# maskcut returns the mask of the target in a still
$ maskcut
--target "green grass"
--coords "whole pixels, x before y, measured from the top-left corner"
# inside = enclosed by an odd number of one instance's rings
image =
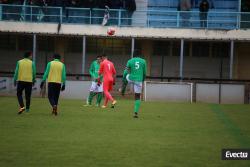
[[[67,167],[71,166],[92,167],[163,167],[228,167],[232,166],[241,167],[250,167],[250,161],[221,161],[221,148],[250,148],[250,105],[226,105],[204,104],[169,103],[151,102],[146,102],[142,103],[140,118],[136,120],[132,118],[133,105],[133,101],[129,100],[119,100],[116,108],[103,110],[95,107],[82,107],[83,102],[79,100],[60,100],[60,112],[58,117],[52,116],[47,99],[33,98],[31,109],[29,114],[25,113],[17,116],[17,111],[18,107],[16,98],[8,97],[0,97],[0,167],[14,166],[23,167],[43,167],[47,166],[56,167]]]

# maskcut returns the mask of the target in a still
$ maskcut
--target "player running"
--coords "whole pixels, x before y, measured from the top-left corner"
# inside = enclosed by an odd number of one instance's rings
[[[138,118],[138,114],[141,102],[142,84],[144,82],[146,75],[146,70],[147,72],[146,65],[146,61],[143,59],[139,57],[135,57],[127,61],[126,69],[124,70],[123,77],[122,95],[124,95],[126,88],[127,84],[129,83],[133,84],[135,96],[134,113],[134,118]]]
[[[116,71],[114,66],[112,62],[108,60],[106,55],[104,53],[102,56],[102,61],[100,65],[99,75],[102,76],[103,76],[103,89],[105,97],[105,101],[103,106],[102,107],[102,108],[106,108],[108,103],[108,101],[112,101],[112,106],[110,107],[114,108],[114,107],[117,102],[112,96],[110,93],[111,89],[112,91],[113,86],[115,83],[115,79]]]
[[[99,107],[101,103],[103,95],[103,84],[99,81],[98,80],[99,76],[98,74],[100,67],[101,60],[101,56],[97,56],[97,59],[92,62],[90,67],[89,72],[91,76],[92,80],[92,83],[90,88],[90,92],[87,100],[87,104],[84,106],[90,106],[95,95],[97,95],[96,106],[98,106]]]
[[[35,81],[36,69],[34,64],[31,59],[32,59],[32,52],[26,52],[23,59],[18,61],[16,67],[14,77],[14,83],[15,87],[17,84],[17,96],[20,108],[18,114],[20,114],[24,111],[29,112],[30,106],[31,97],[32,89],[32,85],[34,85]],[[26,104],[26,108],[25,108],[22,95],[24,89],[25,91],[25,96]]]

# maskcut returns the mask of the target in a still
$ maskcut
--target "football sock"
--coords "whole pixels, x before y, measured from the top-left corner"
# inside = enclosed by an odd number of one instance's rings
[[[104,91],[105,97],[109,100],[114,101],[113,97],[111,95],[108,91]]]
[[[108,98],[105,98],[104,106],[107,106],[108,100]]]
[[[88,99],[89,106],[90,105],[91,105],[93,98],[96,94],[95,92],[90,92]]]
[[[103,97],[103,93],[101,92],[99,92],[97,96],[97,104],[100,105]]]
[[[139,100],[135,100],[134,108],[134,112],[137,113],[138,113],[140,107],[141,101]]]

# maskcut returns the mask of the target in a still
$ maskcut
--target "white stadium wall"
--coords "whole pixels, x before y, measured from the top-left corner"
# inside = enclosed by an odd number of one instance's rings
[[[241,84],[221,84],[221,89],[219,88],[219,84],[214,84],[196,83],[196,89],[193,83],[177,82],[165,82],[147,81],[144,85],[144,101],[157,101],[180,102],[185,102],[192,103],[194,98],[198,102],[211,103],[234,104],[244,104],[245,100],[245,85]],[[86,99],[89,93],[89,89],[92,81],[74,81],[66,80],[66,90],[61,93],[61,97],[69,99]],[[0,77],[0,96],[8,95],[14,96],[16,93],[16,88],[13,83],[13,78],[7,77]],[[37,81],[33,89],[32,95],[35,97],[41,97],[41,95],[39,86],[41,82],[41,79],[37,79]]]
[[[231,104],[244,104],[245,98],[245,85],[241,84],[220,84],[222,85],[217,84],[213,84],[197,83],[196,86],[196,102],[214,103]]]

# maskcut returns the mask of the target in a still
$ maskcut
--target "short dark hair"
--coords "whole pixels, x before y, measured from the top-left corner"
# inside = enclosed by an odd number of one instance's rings
[[[53,57],[55,58],[53,59],[59,59],[60,61],[61,57],[58,53],[55,53]]]
[[[101,58],[103,57],[100,55],[99,54],[96,58],[96,59]]]
[[[30,57],[32,54],[32,52],[30,51],[26,51],[28,52],[25,52],[23,57],[26,58]]]

